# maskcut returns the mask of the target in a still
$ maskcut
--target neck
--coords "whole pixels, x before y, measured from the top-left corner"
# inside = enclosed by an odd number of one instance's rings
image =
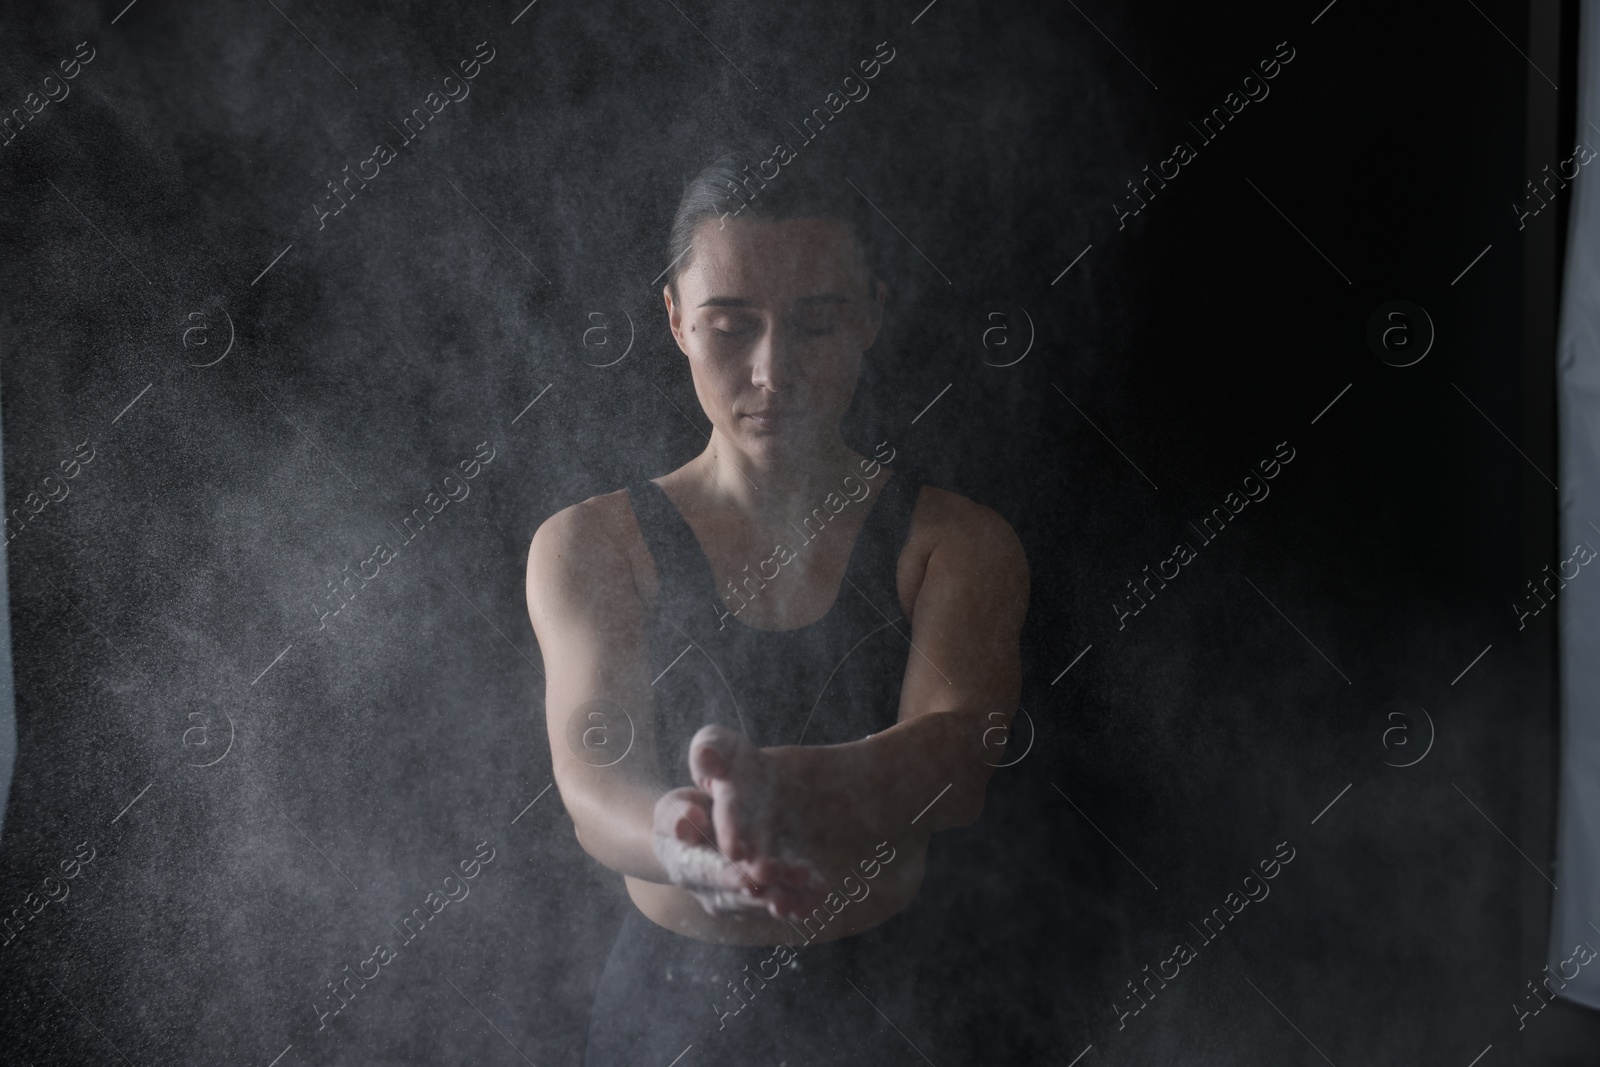
[[[855,472],[861,457],[846,446],[836,432],[820,445],[773,460],[760,461],[741,451],[714,429],[706,449],[689,464],[707,504],[720,508],[731,508],[747,515],[789,515],[812,510],[830,492],[836,491],[843,476]]]

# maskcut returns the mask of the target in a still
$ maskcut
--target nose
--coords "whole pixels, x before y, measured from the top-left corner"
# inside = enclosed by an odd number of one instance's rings
[[[781,327],[770,323],[752,347],[750,355],[752,384],[776,392],[782,392],[790,381],[789,346]]]

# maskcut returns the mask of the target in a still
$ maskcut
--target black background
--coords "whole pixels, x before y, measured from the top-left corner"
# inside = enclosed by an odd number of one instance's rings
[[[708,432],[654,286],[681,182],[723,146],[767,153],[883,40],[896,57],[795,163],[838,166],[883,214],[892,307],[847,427],[861,450],[886,439],[942,485],[1000,510],[1023,538],[1033,571],[1022,702],[1036,731],[1025,759],[995,775],[983,821],[937,838],[903,973],[882,976],[873,1000],[935,1062],[1115,1063],[1312,1063],[1463,1063],[1493,1042],[1498,1062],[1535,1062],[1508,1007],[1528,981],[1519,892],[1532,872],[1489,821],[1516,836],[1523,795],[1516,650],[1549,637],[1549,613],[1520,634],[1508,604],[1529,577],[1518,550],[1521,416],[1522,246],[1510,205],[1521,187],[1529,67],[1518,54],[1525,4],[1415,10],[1380,4],[1111,5],[666,3],[399,5],[236,2],[193,8],[143,0],[7,16],[6,108],[86,39],[97,57],[0,155],[5,255],[4,445],[11,508],[85,438],[97,457],[9,546],[20,750],[0,855],[0,906],[11,909],[85,839],[98,858],[0,953],[6,1056],[20,1062],[281,1062],[516,1062],[579,1063],[591,992],[626,902],[619,879],[581,852],[554,790],[522,570],[531,533],[554,510],[690,459]],[[472,888],[321,1034],[311,1003],[484,840],[498,851]],[[1123,1029],[1112,1004],[1282,841],[1297,851],[1271,890]],[[483,40],[496,57],[367,190],[320,230],[312,204]],[[484,440],[497,457],[349,607],[317,629],[322,595]],[[1417,366],[1385,366],[1366,345],[1368,316],[1393,298],[1425,306],[1438,339]],[[1211,145],[1188,129],[1284,40],[1296,57]],[[1284,440],[1296,457],[1213,545],[1189,530]],[[1123,630],[1111,604],[1183,539],[1199,557]],[[1199,156],[1121,230],[1112,204],[1181,139]],[[1408,747],[1383,744],[1393,700],[1428,709],[1435,744],[1413,768],[1429,730],[1411,714]]]

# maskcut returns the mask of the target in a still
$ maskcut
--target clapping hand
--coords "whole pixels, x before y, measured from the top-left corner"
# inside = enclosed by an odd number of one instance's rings
[[[690,743],[689,764],[696,786],[676,789],[664,794],[655,809],[653,848],[674,884],[690,891],[710,915],[731,915],[763,912],[779,919],[799,918],[821,904],[828,888],[815,866],[784,847],[782,793],[769,760],[746,736],[720,725],[701,727]]]

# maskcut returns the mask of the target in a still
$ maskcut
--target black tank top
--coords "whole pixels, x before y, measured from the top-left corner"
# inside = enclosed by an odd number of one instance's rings
[[[744,732],[757,746],[843,744],[882,730],[897,722],[901,687],[909,651],[910,625],[901,612],[895,578],[898,560],[907,536],[921,481],[904,462],[872,479],[856,478],[869,492],[857,502],[840,493],[828,499],[844,502],[837,512],[822,506],[812,515],[829,516],[826,524],[814,518],[780,544],[798,556],[815,551],[814,540],[846,536],[834,526],[846,507],[867,508],[834,603],[822,617],[802,627],[767,631],[745,624],[724,605],[709,562],[694,532],[663,489],[647,479],[627,487],[632,508],[659,575],[659,597],[649,633],[652,688],[657,711],[655,735],[661,778],[670,787],[693,784],[686,761],[690,738],[703,725],[716,722]],[[777,545],[774,554],[740,572],[744,595],[757,599],[799,578],[783,566]]]
[[[968,1004],[996,1005],[973,1030],[971,1062],[986,1061],[994,1040],[991,1020],[1027,999],[1023,990],[1004,1003],[983,992],[997,983],[996,975],[950,964],[952,948],[967,952],[985,936],[967,930],[990,912],[970,905],[990,888],[981,874],[992,866],[992,850],[942,866],[930,847],[927,882],[915,903],[865,933],[803,947],[791,972],[761,990],[734,1019],[721,1016],[734,1005],[731,985],[760,970],[771,949],[702,942],[673,933],[629,907],[610,951],[591,1014],[585,1067],[670,1063],[713,1065],[787,1062],[798,1067],[916,1063],[899,1028],[922,1042],[963,1036]],[[648,480],[628,486],[631,504],[660,578],[660,594],[649,637],[660,773],[668,788],[692,784],[687,765],[688,741],[701,726],[715,721],[743,731],[759,746],[846,743],[895,724],[912,633],[899,608],[895,574],[923,479],[901,458],[893,471],[867,482],[869,495],[845,507],[868,507],[834,603],[824,616],[806,626],[782,631],[757,630],[727,613],[707,558],[686,520],[661,488]],[[772,583],[799,580],[782,565],[751,562],[750,573],[776,574]],[[798,530],[787,544],[798,554],[816,549]],[[894,1029],[881,1024],[878,1005],[895,1019]],[[883,983],[901,982],[899,994],[889,994]],[[826,526],[818,538],[843,535]]]

